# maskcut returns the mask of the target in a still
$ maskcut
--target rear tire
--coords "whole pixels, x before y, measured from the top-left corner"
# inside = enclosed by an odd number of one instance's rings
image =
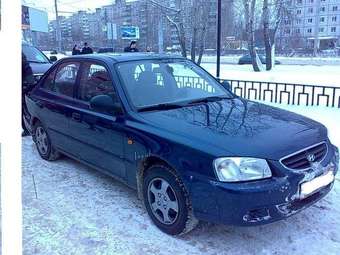
[[[170,235],[181,235],[187,233],[196,227],[198,221],[194,216],[192,210],[192,206],[187,192],[181,180],[172,169],[164,165],[155,165],[146,170],[143,186],[143,197],[145,206],[150,217],[156,226],[162,231]]]
[[[33,132],[33,139],[36,145],[39,155],[44,159],[49,161],[53,161],[59,158],[60,154],[55,150],[53,146],[49,136],[45,128],[41,123],[42,122],[36,121],[38,122],[34,125]]]

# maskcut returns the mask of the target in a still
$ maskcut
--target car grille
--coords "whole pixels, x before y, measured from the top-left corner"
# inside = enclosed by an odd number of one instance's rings
[[[282,164],[287,168],[297,170],[303,170],[308,168],[314,163],[320,162],[323,160],[327,153],[327,144],[324,142],[317,144],[287,156],[280,160],[281,164]]]

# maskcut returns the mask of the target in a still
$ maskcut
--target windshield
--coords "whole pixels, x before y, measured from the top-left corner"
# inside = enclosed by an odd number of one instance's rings
[[[39,63],[50,63],[47,57],[41,52],[36,48],[31,46],[23,45],[22,48],[23,54],[25,55],[28,62]]]
[[[154,105],[176,103],[192,101],[196,101],[200,99],[216,97],[230,97],[231,93],[226,90],[218,82],[199,67],[191,62],[186,60],[181,60],[168,59],[164,60],[154,60],[132,61],[118,64],[118,71],[122,79],[126,91],[130,100],[135,107],[140,108]]]

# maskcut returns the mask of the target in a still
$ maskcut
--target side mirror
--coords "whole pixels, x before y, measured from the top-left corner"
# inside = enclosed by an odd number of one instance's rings
[[[228,90],[231,91],[232,89],[232,88],[229,82],[225,80],[221,82],[222,86]]]
[[[114,115],[118,115],[123,113],[122,108],[120,104],[119,103],[115,103],[111,97],[107,95],[98,95],[91,98],[90,103],[90,108],[96,111],[101,112],[113,113]]]
[[[50,58],[49,58],[51,62],[56,62],[58,60],[56,56],[50,56]]]

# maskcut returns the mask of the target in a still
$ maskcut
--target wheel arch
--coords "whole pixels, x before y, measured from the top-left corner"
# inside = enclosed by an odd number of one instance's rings
[[[155,165],[164,165],[170,168],[177,177],[180,177],[180,175],[174,166],[162,157],[156,155],[152,155],[145,158],[139,162],[137,172],[136,171],[137,187],[138,197],[139,199],[143,199],[143,182],[146,171],[152,166]]]

